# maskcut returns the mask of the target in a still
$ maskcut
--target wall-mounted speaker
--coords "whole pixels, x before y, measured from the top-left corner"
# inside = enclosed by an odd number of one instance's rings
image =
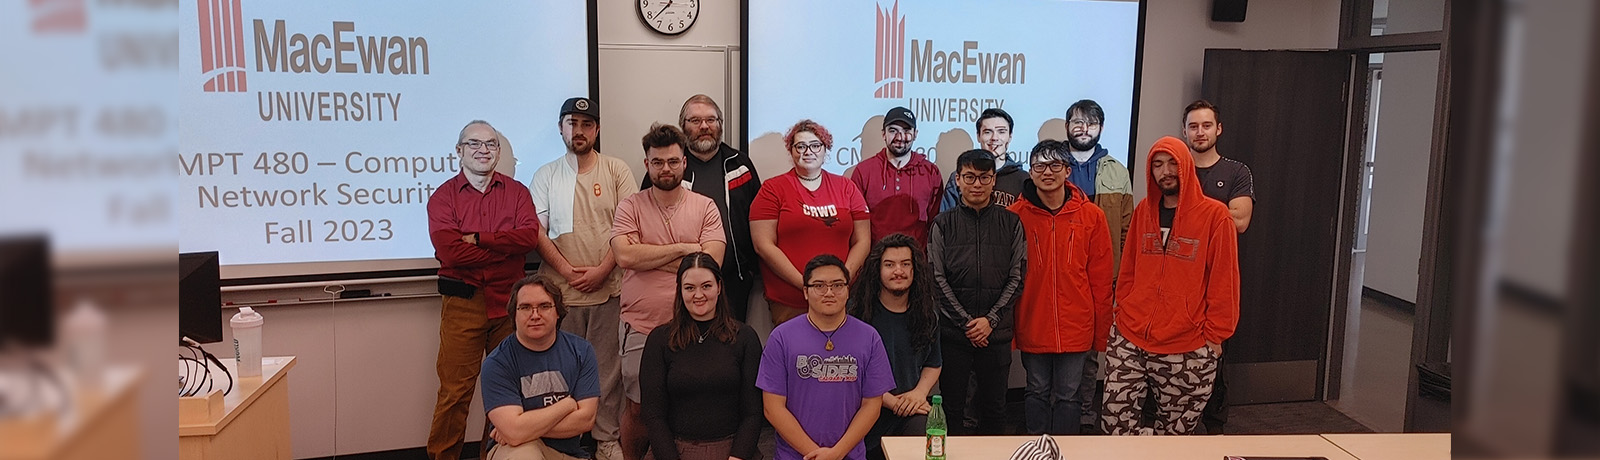
[[[1212,5],[1212,21],[1219,22],[1245,22],[1247,7],[1248,0],[1213,0]]]

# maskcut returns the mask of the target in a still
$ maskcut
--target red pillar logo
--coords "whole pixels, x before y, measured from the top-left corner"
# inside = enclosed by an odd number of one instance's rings
[[[199,48],[202,73],[208,77],[202,89],[206,92],[246,92],[246,77],[242,22],[240,10],[241,0],[198,0]]]
[[[877,87],[874,94],[875,99],[896,99],[903,98],[905,38],[905,17],[898,12],[898,0],[896,0],[892,7],[886,10],[878,4],[876,26],[875,83]]]
[[[86,0],[29,0],[28,4],[32,11],[31,31],[36,34],[53,33],[83,33],[86,29]]]

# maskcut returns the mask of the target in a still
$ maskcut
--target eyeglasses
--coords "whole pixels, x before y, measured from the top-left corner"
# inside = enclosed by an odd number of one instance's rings
[[[805,287],[814,291],[831,292],[841,292],[847,289],[849,285],[845,282],[822,283],[818,282],[809,284]]]
[[[820,153],[824,151],[825,145],[820,142],[812,142],[810,143],[796,143],[791,146],[794,151],[798,153]]]
[[[458,143],[459,146],[463,146],[470,150],[476,151],[482,148],[486,148],[492,151],[497,151],[500,147],[499,143],[495,140],[483,141],[475,140],[475,139]]]
[[[885,133],[891,137],[909,136],[916,131],[913,129],[909,129],[898,126],[891,125],[891,126],[884,129]]]
[[[1086,119],[1072,119],[1067,122],[1069,128],[1097,126],[1101,124],[1100,122],[1090,120]]]
[[[518,312],[536,311],[541,314],[550,312],[556,310],[556,306],[552,303],[547,303],[538,305],[522,304],[517,305],[514,309]]]
[[[689,118],[684,121],[686,125],[714,125],[720,122],[721,118],[715,117],[702,118],[696,117],[698,118]]]
[[[652,168],[656,169],[671,168],[678,168],[684,164],[684,160],[681,158],[666,159],[668,160],[654,159],[648,161],[648,165]]]
[[[1066,166],[1065,163],[1057,161],[1052,161],[1048,162],[1031,163],[1031,169],[1035,171],[1048,171],[1054,173],[1058,173],[1064,170]]]
[[[995,174],[984,174],[980,175],[966,174],[960,174],[959,177],[964,184],[971,185],[977,183],[986,185],[992,183],[995,178]]]

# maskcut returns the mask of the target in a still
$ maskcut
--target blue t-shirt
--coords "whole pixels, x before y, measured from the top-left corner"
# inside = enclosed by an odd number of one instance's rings
[[[530,350],[519,342],[514,334],[497,346],[484,360],[481,378],[485,413],[502,406],[519,405],[526,411],[541,409],[569,397],[579,400],[596,398],[600,395],[596,355],[591,344],[582,338],[564,331],[558,331],[557,339],[550,349],[540,352]],[[580,446],[578,436],[559,439],[543,438],[544,444],[556,450],[581,459],[589,456]],[[494,444],[493,439],[484,439],[491,448]]]
[[[774,329],[763,352],[756,384],[762,391],[786,397],[786,407],[795,417],[808,436],[820,446],[832,446],[839,442],[860,406],[863,398],[880,396],[896,387],[888,358],[879,335],[872,326],[851,316],[830,336],[835,347],[831,352],[825,349],[827,337],[801,317],[781,324]],[[804,457],[778,435],[774,452],[777,460],[798,460]],[[853,460],[866,459],[864,445],[858,442],[845,458]]]

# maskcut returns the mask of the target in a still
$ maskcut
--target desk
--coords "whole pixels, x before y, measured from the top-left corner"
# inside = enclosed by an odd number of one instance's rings
[[[1066,459],[1166,460],[1188,459],[1199,460],[1222,460],[1224,456],[1326,457],[1330,460],[1358,460],[1319,435],[1230,436],[1058,436],[1054,438]],[[1032,436],[995,436],[991,437],[952,437],[947,440],[947,458],[951,460],[971,460],[1006,459],[1024,442],[1037,438]],[[924,458],[925,437],[885,437],[883,441],[887,459],[892,460],[919,460]]]
[[[263,358],[263,376],[236,380],[233,391],[220,399],[220,410],[213,405],[208,407],[204,397],[194,398],[180,398],[178,433],[179,437],[179,458],[183,460],[250,459],[265,459],[288,460],[292,458],[291,448],[287,372],[295,365],[295,356]],[[234,359],[223,359],[223,363],[233,375],[238,375]],[[190,404],[200,408],[198,412],[187,410]],[[226,382],[219,382],[220,388],[225,388]]]
[[[0,455],[0,460],[59,460],[131,458],[140,454],[139,418],[137,397],[142,375],[138,369],[126,366],[107,368],[104,375],[104,391],[92,391],[74,386],[70,413],[64,414],[42,426],[28,426],[29,422],[0,420]],[[94,442],[80,442],[91,438]]]
[[[1058,436],[1054,438],[1066,459],[1100,459],[1161,460],[1177,459],[1220,460],[1225,456],[1325,457],[1331,460],[1442,460],[1450,459],[1450,434],[1328,434],[1321,435],[1137,436]],[[952,437],[947,440],[947,458],[951,460],[994,459],[1007,459],[1022,443],[1037,438],[1032,436],[995,436],[991,437]],[[925,437],[885,437],[883,441],[888,460],[919,460],[924,458]]]
[[[1408,433],[1404,434],[1325,434],[1321,436],[1361,460],[1447,460],[1451,458],[1451,435],[1447,433]]]

